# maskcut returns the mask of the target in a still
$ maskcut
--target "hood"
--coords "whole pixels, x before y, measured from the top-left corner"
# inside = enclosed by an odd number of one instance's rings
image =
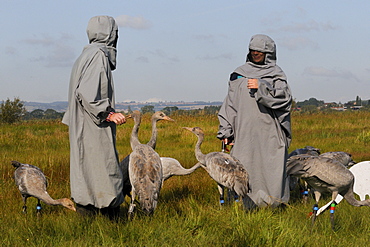
[[[90,44],[97,44],[101,45],[100,49],[104,51],[110,61],[112,70],[116,68],[116,47],[118,39],[118,27],[113,17],[107,16],[96,16],[91,18],[88,24],[87,29],[87,33]]]
[[[265,62],[266,65],[272,65],[276,64],[276,59],[277,61],[276,54],[276,47],[275,43],[269,36],[261,34],[259,34],[252,36],[252,37],[249,44],[249,50],[254,50],[266,53]],[[247,62],[251,62],[250,55],[250,53],[248,53],[247,58]]]

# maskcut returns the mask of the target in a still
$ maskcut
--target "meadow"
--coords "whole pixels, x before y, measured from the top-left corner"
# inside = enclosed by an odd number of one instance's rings
[[[0,182],[0,222],[1,246],[349,246],[367,246],[370,229],[370,207],[353,207],[343,200],[337,207],[335,215],[336,224],[334,232],[331,228],[329,213],[325,212],[318,217],[312,230],[309,216],[314,202],[311,196],[307,204],[302,203],[298,191],[292,191],[291,200],[284,209],[274,209],[266,208],[253,211],[245,211],[237,202],[220,207],[216,184],[202,168],[189,175],[173,177],[164,182],[158,206],[152,218],[145,216],[137,212],[133,220],[129,221],[127,215],[129,199],[121,205],[121,211],[119,221],[112,221],[101,215],[94,217],[82,217],[74,212],[60,206],[43,205],[43,214],[38,217],[35,212],[37,200],[33,198],[28,198],[28,214],[23,214],[21,197],[12,177],[14,169],[11,165],[12,160],[35,165],[43,170],[49,181],[48,193],[54,198],[70,197],[69,178],[69,151],[68,128],[59,121],[29,121],[11,125],[1,125],[0,146],[1,177]],[[293,140],[289,151],[309,145],[318,148],[323,152],[336,151],[350,152],[356,162],[370,160],[370,112],[349,111],[347,112],[321,113],[307,115],[292,113]],[[205,131],[206,137],[202,146],[203,153],[221,150],[221,143],[216,137],[218,121],[216,116],[182,116],[170,115],[176,122],[158,122],[158,138],[156,151],[162,156],[177,158],[187,169],[195,164],[194,146],[196,142],[196,136],[180,127],[199,127]],[[117,145],[121,160],[130,153],[129,139],[133,124],[133,120],[128,120],[126,124],[118,126]],[[145,115],[138,135],[143,144],[148,141],[151,133],[150,116]],[[323,205],[331,198],[325,195],[319,205]]]

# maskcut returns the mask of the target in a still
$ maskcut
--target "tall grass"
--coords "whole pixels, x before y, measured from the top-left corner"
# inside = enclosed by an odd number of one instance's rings
[[[43,214],[38,218],[35,213],[36,199],[32,198],[28,200],[28,215],[22,213],[22,200],[12,178],[14,169],[9,162],[14,160],[39,166],[49,179],[49,194],[54,198],[68,197],[70,193],[69,184],[69,147],[67,127],[58,121],[21,122],[15,125],[2,125],[0,132],[1,161],[0,214],[1,236],[0,245],[5,246],[289,246],[367,246],[370,223],[370,208],[366,207],[356,208],[343,201],[337,206],[335,231],[331,230],[329,216],[327,212],[319,216],[311,233],[311,224],[307,214],[312,210],[313,198],[306,204],[301,204],[297,191],[293,191],[289,205],[284,209],[271,209],[267,208],[249,212],[244,211],[239,204],[230,204],[221,208],[218,203],[218,194],[215,182],[211,180],[204,170],[198,169],[191,175],[171,178],[164,183],[157,209],[153,217],[146,217],[137,212],[132,222],[127,220],[128,198],[121,206],[121,216],[117,223],[99,215],[91,218],[85,218],[60,206],[43,205]],[[352,154],[356,161],[370,160],[369,143],[368,138],[370,113],[362,112],[343,112],[339,113],[306,115],[292,114],[293,140],[290,151],[310,145],[325,151],[346,151]],[[217,116],[200,116],[196,117],[172,116],[176,122],[158,122],[159,132],[158,136],[157,151],[160,155],[175,158],[188,168],[195,164],[194,148],[196,136],[180,127],[199,127],[205,129],[206,135],[202,149],[204,153],[220,150],[220,142],[215,137],[218,126]],[[129,138],[133,124],[131,119],[126,124],[118,127],[117,138],[117,146],[121,160],[130,152]],[[139,134],[140,140],[144,143],[150,139],[151,129],[149,116],[144,116]]]

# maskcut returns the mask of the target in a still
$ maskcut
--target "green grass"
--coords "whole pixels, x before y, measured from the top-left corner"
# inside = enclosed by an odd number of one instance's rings
[[[22,122],[15,125],[2,125],[0,132],[1,161],[0,198],[0,222],[1,246],[349,246],[367,246],[370,227],[369,207],[355,208],[344,201],[339,204],[335,213],[336,227],[332,232],[328,211],[319,216],[311,233],[311,221],[308,215],[314,202],[312,197],[306,205],[300,202],[297,191],[293,191],[289,205],[284,209],[262,209],[246,213],[237,203],[220,208],[218,204],[218,194],[215,182],[211,180],[204,170],[199,169],[190,175],[181,177],[172,177],[164,183],[157,209],[153,217],[145,217],[138,212],[132,221],[127,221],[128,199],[121,206],[121,216],[117,223],[99,215],[92,218],[84,218],[60,206],[43,205],[43,214],[38,218],[34,211],[37,201],[33,197],[28,200],[28,215],[22,214],[22,200],[12,178],[14,169],[10,162],[14,160],[35,165],[42,169],[49,180],[49,194],[54,198],[69,197],[69,148],[67,127],[58,121]],[[326,114],[301,115],[292,114],[293,140],[290,151],[309,145],[319,148],[324,152],[333,151],[345,151],[351,153],[356,162],[370,160],[369,143],[369,125],[370,113],[357,111]],[[215,137],[219,125],[216,116],[202,116],[196,117],[172,116],[176,122],[158,122],[159,129],[157,151],[160,155],[175,158],[188,168],[195,164],[194,148],[196,136],[180,127],[199,127],[205,129],[206,137],[202,149],[204,153],[220,150],[220,142]],[[129,138],[133,124],[131,119],[126,124],[118,127],[117,146],[121,159],[130,153]],[[143,143],[149,141],[151,129],[148,116],[144,116],[139,135]],[[330,197],[324,197],[320,205],[327,201]]]

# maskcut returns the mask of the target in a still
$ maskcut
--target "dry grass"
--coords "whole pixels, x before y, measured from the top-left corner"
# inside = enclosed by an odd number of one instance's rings
[[[35,199],[29,199],[29,213],[25,215],[21,213],[22,201],[12,178],[14,169],[9,162],[14,160],[39,166],[45,173],[49,180],[49,192],[53,198],[69,197],[69,157],[68,128],[58,121],[26,122],[10,126],[2,125],[0,132],[1,155],[0,230],[2,246],[208,246],[335,246],[366,246],[370,226],[369,207],[355,208],[343,202],[338,205],[336,214],[337,230],[331,231],[328,213],[324,213],[318,218],[312,234],[310,221],[307,217],[313,203],[301,204],[293,192],[291,201],[285,210],[263,209],[246,213],[237,203],[220,208],[218,204],[218,196],[215,182],[211,180],[204,170],[199,169],[189,176],[173,177],[166,181],[161,192],[159,204],[154,216],[150,218],[137,214],[132,222],[127,221],[128,202],[121,205],[121,219],[117,222],[113,222],[101,216],[90,218],[83,218],[62,207],[45,205],[43,215],[38,218],[31,209],[37,204]],[[331,151],[346,151],[352,153],[356,162],[370,160],[369,143],[370,128],[369,123],[370,113],[362,112],[344,112],[340,113],[305,115],[292,114],[293,140],[290,151],[309,145],[319,148],[324,152]],[[219,125],[216,116],[205,116],[193,117],[177,116],[174,122],[158,122],[159,131],[157,149],[159,155],[177,158],[187,169],[195,164],[194,147],[196,140],[195,135],[180,128],[198,126],[205,130],[206,136],[202,149],[204,153],[220,150],[220,143],[215,136]],[[121,159],[130,153],[129,138],[133,124],[130,119],[126,124],[118,127],[117,144]],[[149,116],[144,116],[139,135],[142,142],[148,141],[151,133]]]

